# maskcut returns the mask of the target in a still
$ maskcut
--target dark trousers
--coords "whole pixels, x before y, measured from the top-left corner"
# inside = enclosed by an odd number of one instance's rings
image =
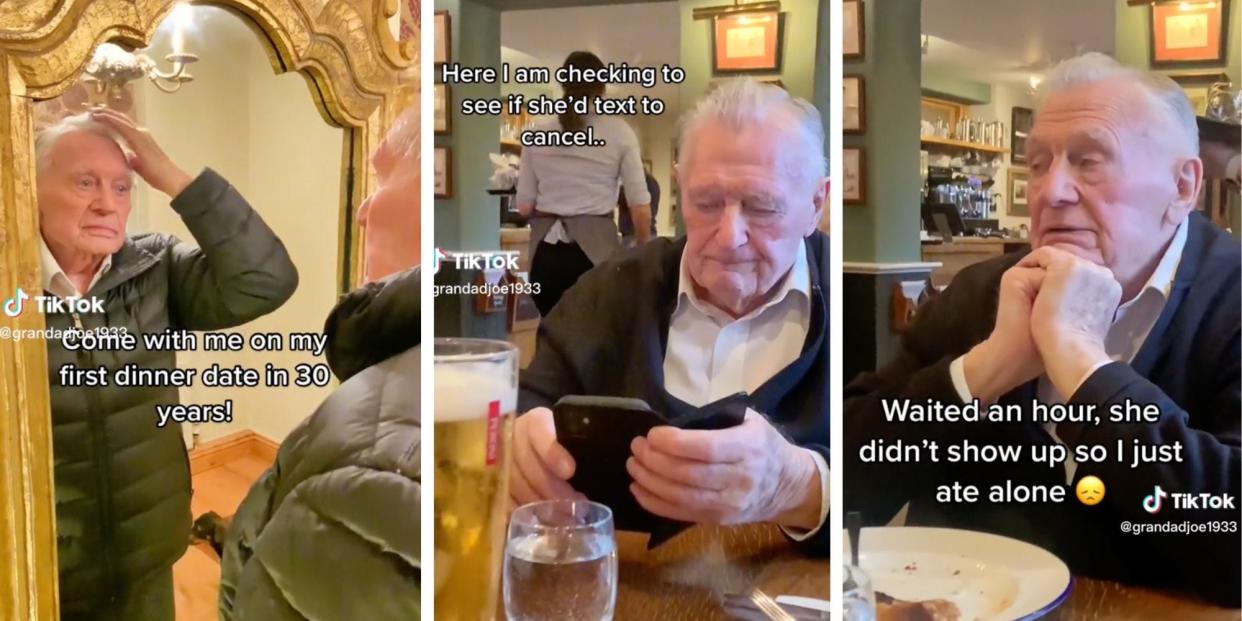
[[[577,243],[552,243],[540,242],[532,259],[530,274],[531,282],[539,284],[539,292],[531,296],[542,316],[547,316],[562,296],[581,276],[592,268],[593,264]]]
[[[172,567],[154,573],[149,576],[130,585],[124,594],[117,600],[88,612],[62,614],[62,621],[175,621],[175,605]]]

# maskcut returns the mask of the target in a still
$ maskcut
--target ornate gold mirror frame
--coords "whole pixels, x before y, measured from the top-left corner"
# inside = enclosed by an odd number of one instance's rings
[[[161,21],[174,8],[171,0],[0,0],[0,305],[19,289],[39,291],[40,268],[33,154],[32,103],[60,95],[76,81],[98,45],[108,40],[129,48],[146,48]],[[351,209],[370,193],[375,182],[367,158],[409,95],[397,77],[415,61],[415,44],[400,45],[391,34],[388,20],[398,12],[397,0],[213,0],[206,3],[242,14],[265,41],[275,72],[297,71],[305,77],[324,120],[346,130],[343,147],[340,257],[360,257],[359,237]],[[0,569],[0,620],[57,619],[57,573],[49,399],[45,344],[41,339],[13,339],[14,330],[40,330],[45,326],[40,313],[28,312],[14,318],[0,312]],[[356,284],[360,264],[356,259],[342,266],[341,284]]]

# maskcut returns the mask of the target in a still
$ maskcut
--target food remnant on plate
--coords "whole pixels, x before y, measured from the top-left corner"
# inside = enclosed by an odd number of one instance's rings
[[[876,621],[960,621],[960,611],[955,604],[947,600],[939,599],[916,602],[900,600],[882,592],[876,591],[877,612]]]

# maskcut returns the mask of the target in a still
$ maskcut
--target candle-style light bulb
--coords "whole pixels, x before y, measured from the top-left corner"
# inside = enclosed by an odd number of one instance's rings
[[[173,27],[172,38],[172,53],[178,55],[184,53],[184,33],[190,27],[192,22],[191,7],[187,2],[178,2],[174,7],[170,16],[170,21]]]

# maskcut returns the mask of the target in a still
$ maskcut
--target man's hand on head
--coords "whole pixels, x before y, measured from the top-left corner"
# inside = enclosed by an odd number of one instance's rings
[[[1105,340],[1120,302],[1122,288],[1109,269],[1055,247],[1042,247],[1022,259],[1018,266],[1040,268],[1046,273],[1031,312],[1030,332],[1042,358],[1049,379],[1063,397],[1069,399],[1092,370],[1111,361],[1105,349]]]
[[[175,164],[167,155],[147,130],[139,127],[124,114],[107,108],[100,108],[91,111],[91,118],[104,124],[116,131],[133,152],[129,165],[150,185],[171,198],[175,198],[192,182],[192,178]]]
[[[572,477],[576,467],[573,457],[557,440],[553,413],[547,408],[535,408],[518,417],[514,426],[513,449],[513,461],[510,471],[509,495],[514,508],[523,504],[544,500],[585,497],[573,490],[567,480]]]
[[[1019,264],[1006,271],[1002,277],[999,290],[996,322],[990,336],[965,355],[963,365],[966,382],[973,397],[989,404],[1013,388],[1039,377],[1044,371],[1044,364],[1030,332],[1032,308],[1045,276],[1044,269]]]
[[[809,530],[818,526],[821,507],[821,486],[818,469],[809,451],[791,444],[760,414],[748,409],[744,424],[728,429],[711,431],[656,427],[643,438],[636,438],[631,445],[632,456],[627,462],[627,469],[634,481],[630,488],[640,505],[652,513],[671,519],[695,523],[735,524],[768,521],[784,526]]]

